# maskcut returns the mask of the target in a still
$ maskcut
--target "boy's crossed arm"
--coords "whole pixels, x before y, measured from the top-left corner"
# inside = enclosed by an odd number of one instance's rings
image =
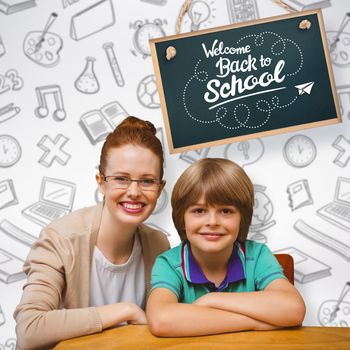
[[[298,291],[285,279],[280,278],[272,281],[268,285],[263,291],[247,292],[227,292],[229,293],[217,292],[209,293],[196,300],[193,304],[213,308],[231,312],[246,316],[267,323],[282,327],[294,326],[300,324],[304,318],[305,312],[305,305],[303,300]]]
[[[146,312],[149,326],[152,333],[158,336],[168,337],[189,336],[196,336],[250,330],[270,330],[280,328],[279,326],[273,325],[234,311],[224,307],[224,305],[229,299],[224,299],[218,302],[221,295],[228,294],[244,294],[242,293],[217,293],[215,300],[210,300],[210,298],[206,298],[209,294],[202,297],[192,304],[179,303],[176,295],[168,289],[164,288],[156,288],[151,293],[148,300]],[[214,306],[210,306],[212,301]]]

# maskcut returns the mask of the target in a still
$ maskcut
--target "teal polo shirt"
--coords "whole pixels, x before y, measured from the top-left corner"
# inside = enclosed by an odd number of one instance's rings
[[[212,282],[208,280],[192,255],[190,243],[187,241],[174,248],[169,250],[158,256],[153,267],[151,277],[151,291],[156,288],[166,288],[173,292],[177,297],[179,302],[186,303],[191,303],[205,294],[212,292],[249,292],[262,290],[272,281],[279,278],[285,278],[282,268],[272,253],[266,245],[247,239],[243,245],[235,241],[229,262],[226,277],[218,287]]]

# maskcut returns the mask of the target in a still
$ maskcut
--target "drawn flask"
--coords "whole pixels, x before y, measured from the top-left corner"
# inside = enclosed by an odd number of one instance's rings
[[[86,64],[84,69],[80,76],[79,76],[75,82],[75,85],[76,89],[83,93],[90,94],[92,94],[98,92],[100,88],[97,78],[94,71],[94,66],[95,58],[93,57],[86,57]]]

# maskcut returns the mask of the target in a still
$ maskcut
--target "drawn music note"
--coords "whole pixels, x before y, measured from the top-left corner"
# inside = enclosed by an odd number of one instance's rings
[[[47,102],[47,95],[52,94],[54,98],[56,109],[53,113],[53,118],[58,121],[64,120],[66,116],[66,112],[64,108],[63,99],[60,86],[58,85],[49,85],[36,88],[36,93],[39,105],[35,110],[35,115],[40,118],[44,118],[49,114],[49,110]]]
[[[346,116],[350,121],[350,85],[342,85],[344,86],[339,86],[337,87],[337,91],[339,99],[340,107],[340,111],[342,116],[344,117]]]

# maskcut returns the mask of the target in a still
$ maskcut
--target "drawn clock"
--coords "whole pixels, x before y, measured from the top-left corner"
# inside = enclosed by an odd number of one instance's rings
[[[150,39],[158,38],[166,35],[164,30],[162,27],[163,24],[166,24],[166,22],[156,18],[153,22],[148,22],[147,20],[144,22],[140,21],[136,21],[135,23],[130,26],[136,30],[133,39],[134,45],[137,51],[145,58],[151,54],[149,43]]]
[[[313,141],[308,137],[304,135],[295,135],[288,140],[285,145],[283,150],[283,154],[286,161],[291,165],[297,167],[305,167],[311,163],[312,163],[316,156],[317,150],[316,152],[316,147]]]
[[[21,156],[21,149],[20,145],[17,140],[13,137],[9,135],[0,135],[0,167],[9,167],[17,163]]]

